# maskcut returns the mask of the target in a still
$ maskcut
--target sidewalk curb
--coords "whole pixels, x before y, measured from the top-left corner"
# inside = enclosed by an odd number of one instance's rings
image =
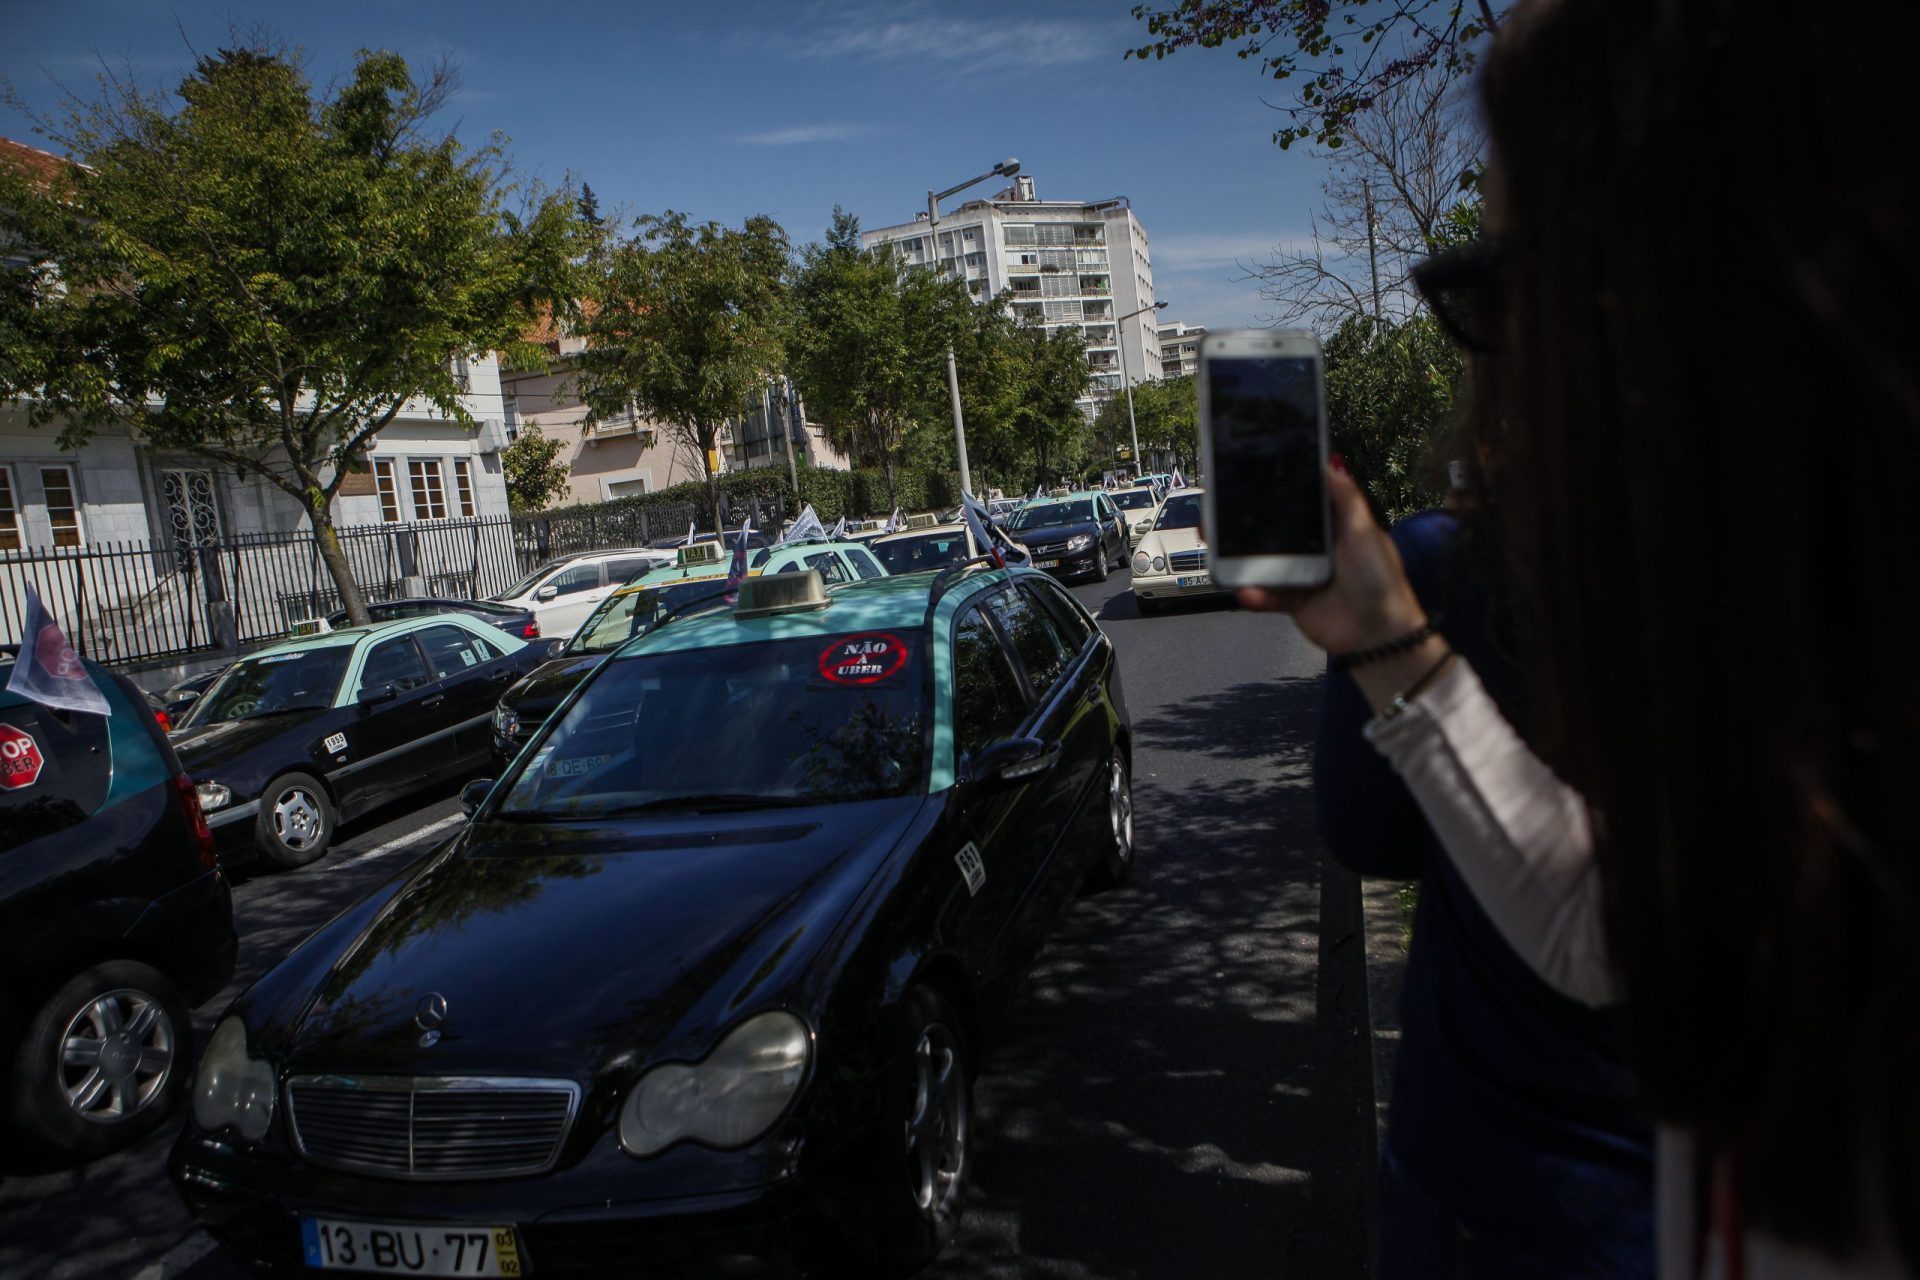
[[[1390,1098],[1394,1059],[1400,1040],[1399,1004],[1407,958],[1400,898],[1401,881],[1372,879],[1362,881],[1361,890],[1366,964],[1370,1059],[1372,1065],[1377,1145],[1384,1138]]]

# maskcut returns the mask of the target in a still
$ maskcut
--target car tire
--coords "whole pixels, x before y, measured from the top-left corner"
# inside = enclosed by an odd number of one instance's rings
[[[68,981],[39,1008],[18,1045],[7,1090],[7,1120],[25,1141],[49,1155],[92,1160],[151,1133],[178,1107],[190,1084],[193,1055],[192,1013],[172,981],[142,962],[117,960],[89,968]]]
[[[1161,605],[1158,601],[1148,598],[1136,596],[1135,598],[1138,611],[1142,617],[1149,617],[1157,615],[1161,612]]]
[[[302,772],[289,772],[274,779],[262,793],[256,829],[256,843],[262,858],[276,869],[292,869],[309,864],[324,855],[335,831],[335,815],[326,791],[314,777]]]
[[[1088,872],[1085,885],[1091,893],[1118,887],[1131,876],[1135,860],[1133,806],[1129,766],[1125,754],[1117,747],[1110,766],[1107,797],[1108,837],[1103,841],[1100,859]]]
[[[1096,563],[1094,573],[1095,581],[1104,582],[1109,578],[1110,567],[1104,544],[1102,544]]]
[[[879,1144],[878,1230],[875,1236],[879,1274],[892,1277],[912,1276],[931,1263],[951,1241],[959,1224],[972,1155],[972,1074],[964,1025],[951,1006],[934,987],[911,987],[900,1003],[886,1050],[887,1068],[883,1117],[877,1133]]]

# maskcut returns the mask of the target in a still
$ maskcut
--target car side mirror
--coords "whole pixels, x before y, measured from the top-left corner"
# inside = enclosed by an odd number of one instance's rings
[[[399,692],[396,686],[390,683],[375,689],[362,689],[357,701],[360,708],[368,708],[397,698]]]
[[[966,781],[984,790],[993,790],[1018,784],[1047,771],[1057,763],[1061,750],[1059,743],[1049,743],[1037,738],[1025,737],[1001,741],[983,748],[968,760]]]
[[[471,817],[483,803],[493,787],[495,780],[490,778],[482,778],[469,781],[463,788],[460,794],[460,805],[464,816]]]
[[[556,586],[547,585],[539,588],[535,593],[535,600],[539,602],[548,602],[556,598],[558,593]]]

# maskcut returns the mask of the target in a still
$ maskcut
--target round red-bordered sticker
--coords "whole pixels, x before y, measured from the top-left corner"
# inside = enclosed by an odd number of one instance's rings
[[[864,685],[879,682],[896,674],[908,661],[909,649],[897,635],[884,632],[866,632],[840,638],[820,655],[819,673],[829,681],[842,684]]]

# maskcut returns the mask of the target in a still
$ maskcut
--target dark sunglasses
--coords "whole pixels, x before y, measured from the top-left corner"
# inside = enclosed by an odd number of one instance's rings
[[[1413,282],[1439,325],[1457,344],[1472,352],[1489,352],[1496,346],[1498,296],[1506,276],[1504,246],[1497,237],[1485,237],[1435,255],[1415,265],[1412,271]]]

